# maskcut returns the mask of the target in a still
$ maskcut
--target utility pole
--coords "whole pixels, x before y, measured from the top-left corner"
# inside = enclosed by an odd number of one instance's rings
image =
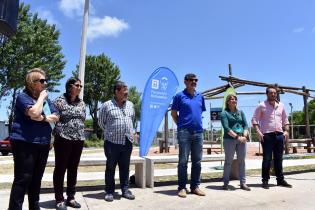
[[[81,84],[82,86],[81,91],[79,96],[83,101],[84,93],[84,85],[85,69],[86,51],[87,30],[88,24],[89,6],[89,0],[85,0],[84,12],[83,17],[83,23],[81,41],[80,57],[79,70],[79,79],[81,80]]]

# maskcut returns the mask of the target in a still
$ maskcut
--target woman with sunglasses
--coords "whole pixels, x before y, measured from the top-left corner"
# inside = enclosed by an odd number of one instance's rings
[[[84,124],[86,115],[85,104],[83,100],[78,97],[82,87],[81,82],[78,78],[71,78],[66,82],[65,89],[66,87],[66,92],[55,100],[54,103],[60,113],[60,120],[56,125],[54,134],[55,134],[54,148],[55,152],[55,167],[53,177],[56,205],[56,210],[65,210],[69,206],[75,208],[80,208],[81,206],[75,199],[75,188],[77,180],[77,172],[85,138],[84,131]],[[63,191],[64,177],[67,169],[67,198],[65,202],[63,195]]]
[[[244,112],[238,109],[237,108],[237,99],[236,95],[231,94],[226,97],[225,110],[221,114],[221,122],[224,129],[224,140],[223,144],[224,146],[225,158],[223,180],[224,183],[223,188],[225,190],[229,190],[229,180],[231,169],[232,162],[234,158],[235,151],[236,151],[239,170],[240,184],[241,189],[245,190],[250,191],[250,188],[246,185],[245,168],[246,146],[246,142],[248,138],[248,126]]]
[[[12,148],[14,163],[14,179],[11,190],[9,205],[9,210],[22,210],[25,195],[27,192],[28,196],[29,210],[39,210],[39,196],[41,184],[41,180],[44,172],[50,147],[51,136],[52,128],[50,124],[58,121],[59,117],[58,111],[50,101],[48,98],[48,93],[46,90],[47,81],[45,77],[45,72],[38,68],[36,68],[29,71],[26,76],[25,89],[17,96],[14,113],[14,117],[10,137]],[[49,114],[45,113],[44,109],[49,109]]]

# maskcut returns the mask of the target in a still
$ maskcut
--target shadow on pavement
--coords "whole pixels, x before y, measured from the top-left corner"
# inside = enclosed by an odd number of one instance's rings
[[[304,170],[294,171],[286,172],[282,173],[285,175],[287,175],[299,174],[311,172],[315,172],[315,170],[313,169],[308,169]]]
[[[221,185],[217,186],[219,185],[211,185],[206,187],[207,189],[218,190],[227,191],[227,190],[222,189],[223,184]],[[228,191],[234,191],[238,189],[231,185],[228,185],[229,190]]]
[[[254,188],[262,188],[262,184],[260,183],[256,183],[258,184],[247,184],[249,187]],[[269,182],[269,186],[270,188],[278,186],[275,184],[270,184]]]
[[[100,192],[98,193],[84,194],[83,197],[94,199],[99,200],[104,200],[105,194],[104,192]],[[114,195],[114,200],[119,200],[121,199],[121,195],[117,192],[115,192]]]
[[[41,202],[39,203],[40,207],[47,209],[55,209],[55,200],[48,200],[50,201]]]
[[[177,192],[179,191],[175,190],[162,190],[160,191],[154,191],[154,193],[155,193],[171,196],[177,196]]]
[[[76,187],[76,191],[79,192],[94,191],[103,190],[105,189],[105,185],[95,185],[93,186],[78,186]],[[54,193],[54,188],[52,187],[44,187],[46,188],[41,188],[41,193],[45,194],[48,193]],[[65,187],[64,192],[66,189]]]

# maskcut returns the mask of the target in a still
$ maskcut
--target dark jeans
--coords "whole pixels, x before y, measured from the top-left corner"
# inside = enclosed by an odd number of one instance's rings
[[[47,161],[49,150],[49,145],[44,145],[29,143],[21,141],[11,141],[13,155],[14,161],[14,179],[11,190],[9,205],[9,210],[22,210],[24,199],[25,194],[28,193],[29,210],[33,210],[38,203],[42,177],[44,172]]]
[[[277,182],[280,182],[284,180],[283,172],[283,168],[282,164],[283,160],[284,140],[284,136],[280,134],[281,135],[271,134],[273,135],[264,134],[264,140],[262,143],[263,152],[262,173],[262,181],[267,181],[271,178],[269,174],[271,165],[272,155],[273,153],[274,161],[274,165],[275,173],[277,178]]]
[[[119,169],[120,185],[122,192],[123,193],[128,190],[129,186],[129,174],[130,158],[132,150],[132,143],[128,140],[126,140],[126,144],[125,145],[115,144],[108,141],[105,141],[104,146],[105,155],[107,159],[106,163],[105,178],[105,189],[106,193],[110,193],[113,194],[115,190],[115,172],[116,166],[118,163]]]
[[[55,194],[55,198],[56,202],[64,201],[63,193],[64,179],[65,173],[67,169],[67,191],[66,189],[67,196],[67,200],[73,200],[76,192],[75,188],[77,180],[77,172],[83,147],[83,141],[79,140],[68,140],[63,138],[59,136],[55,136],[54,148],[55,154],[55,167],[53,177],[53,181]]]
[[[191,160],[192,164],[191,171],[191,178],[190,187],[192,190],[198,187],[200,184],[201,164],[203,149],[202,150],[203,144],[202,133],[191,132],[187,129],[179,129],[178,132],[178,137],[179,151],[178,174],[178,190],[185,189],[187,181],[187,167],[190,151],[191,153]]]

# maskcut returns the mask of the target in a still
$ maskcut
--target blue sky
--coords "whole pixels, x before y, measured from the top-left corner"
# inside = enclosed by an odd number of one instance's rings
[[[127,82],[129,86],[136,86],[138,90],[142,92],[147,79],[154,70],[161,66],[166,66],[173,70],[180,82],[179,90],[184,89],[183,78],[186,73],[193,72],[199,76],[198,90],[202,91],[225,84],[218,76],[228,74],[228,63],[232,64],[234,76],[245,79],[291,86],[315,88],[314,77],[315,64],[314,60],[315,50],[315,1],[309,0],[262,0],[161,0],[157,1],[149,0],[90,0],[91,10],[89,20],[90,24],[88,33],[87,54],[97,55],[105,52],[121,70],[121,79]],[[27,4],[31,4],[31,12],[38,12],[40,17],[47,19],[49,23],[55,24],[61,33],[60,40],[67,63],[64,72],[66,76],[59,90],[64,91],[64,83],[79,62],[82,19],[84,0],[23,0]],[[293,110],[301,110],[303,106],[303,98],[290,94],[281,95],[281,100],[286,106],[289,113],[289,102],[293,103]],[[240,96],[239,101],[240,106],[255,106],[265,96]],[[245,86],[238,91],[245,91],[264,90],[252,86]],[[5,105],[1,103],[0,120],[6,119]],[[212,100],[212,107],[221,106],[223,101],[217,100]],[[251,116],[252,108],[243,108],[249,111],[247,116]],[[54,98],[58,95],[52,94],[50,98]]]

